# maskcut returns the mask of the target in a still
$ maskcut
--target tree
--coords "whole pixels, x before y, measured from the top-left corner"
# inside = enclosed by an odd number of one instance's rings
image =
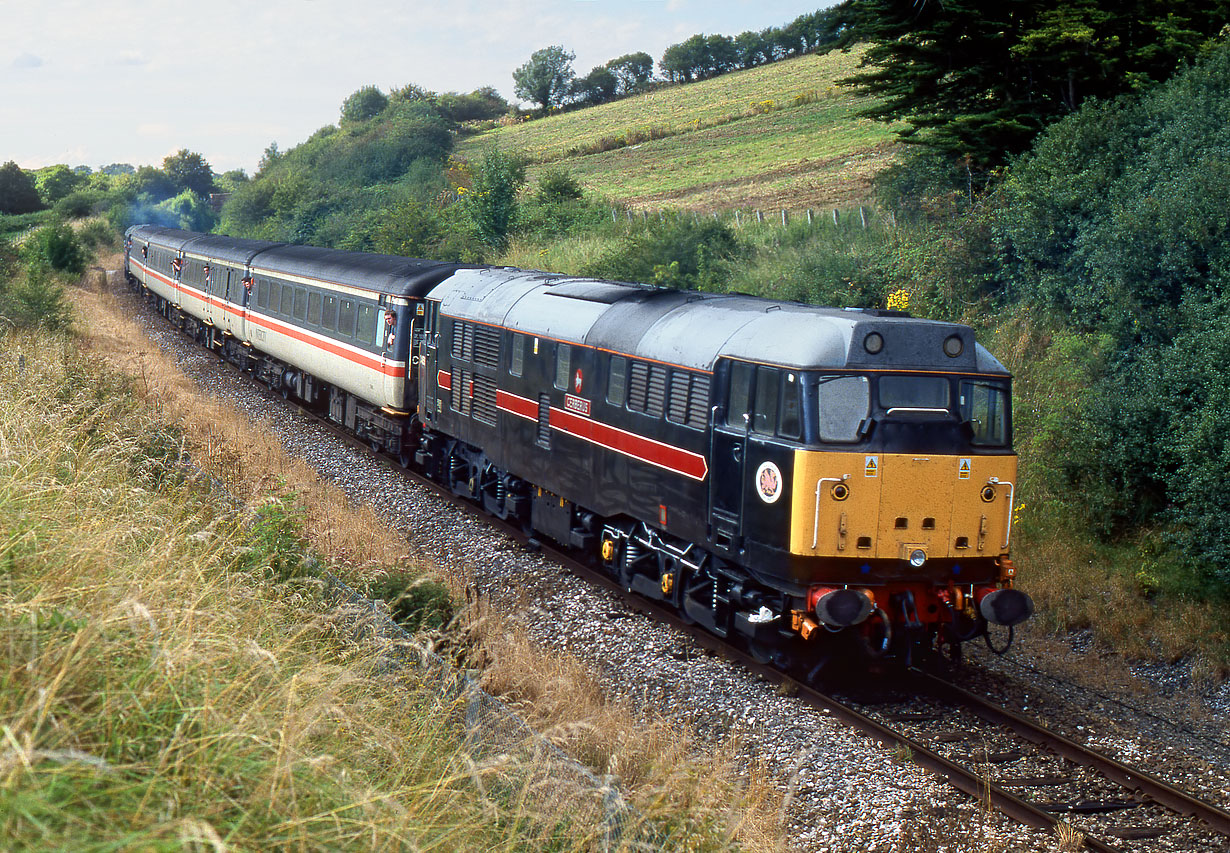
[[[388,105],[389,99],[374,84],[360,88],[345,99],[341,107],[341,123],[353,123],[366,121],[380,114]]]
[[[100,167],[99,173],[110,176],[131,175],[135,174],[136,170],[133,166],[127,163],[115,163]]]
[[[163,171],[171,182],[175,191],[188,190],[202,197],[207,196],[214,188],[214,175],[211,167],[199,153],[190,152],[186,149],[180,149],[176,154],[166,157],[163,162]]]
[[[0,214],[24,214],[42,209],[43,205],[32,178],[12,160],[0,167]]]
[[[574,79],[571,90],[573,97],[579,101],[592,106],[612,100],[617,96],[619,84],[615,75],[606,66],[598,66],[593,69],[585,77]]]
[[[1088,98],[1106,99],[1153,86],[1207,49],[1230,16],[1230,0],[1178,0],[1165,4],[1150,0],[953,0],[920,4],[916,0],[862,0],[837,8],[829,30],[844,32],[841,45],[857,38],[869,42],[858,73],[842,82],[877,100],[862,115],[886,122],[902,122],[901,137],[957,156],[968,155],[982,167],[993,167],[1025,149],[1042,127],[1073,111]]]
[[[560,46],[550,46],[534,52],[526,63],[513,72],[515,86],[514,91],[517,97],[540,105],[543,111],[561,105],[570,91],[570,86],[575,75],[571,65],[576,55]]]
[[[772,48],[761,32],[751,31],[746,31],[734,38],[734,45],[740,67],[745,68],[750,68],[772,61]]]
[[[616,77],[619,95],[626,95],[638,92],[652,79],[654,63],[653,58],[646,52],[636,52],[619,57],[608,62],[605,67]]]
[[[40,196],[47,205],[51,205],[73,192],[84,179],[64,164],[59,164],[36,171],[35,180]]]

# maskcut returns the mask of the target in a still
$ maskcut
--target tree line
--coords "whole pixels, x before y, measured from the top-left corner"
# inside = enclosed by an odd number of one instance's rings
[[[668,46],[658,64],[664,81],[680,83],[691,82],[804,54],[840,42],[851,23],[841,6],[802,15],[785,26],[745,32],[735,36],[697,34],[680,43]],[[534,52],[528,61],[513,72],[516,97],[538,105],[543,111],[566,106],[591,106],[643,91],[655,81],[653,56],[645,52],[630,53],[595,67],[586,75],[578,76],[572,67],[576,55],[562,46],[554,45]]]

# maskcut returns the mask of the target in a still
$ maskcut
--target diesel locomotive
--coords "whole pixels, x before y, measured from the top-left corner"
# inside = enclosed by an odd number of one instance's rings
[[[988,634],[989,623],[1011,628],[1032,616],[1032,600],[1014,586],[1015,570],[1009,555],[1016,473],[1011,430],[1011,376],[965,326],[908,317],[900,312],[825,308],[747,296],[690,292],[517,269],[455,264],[247,240],[138,225],[126,233],[125,269],[130,282],[153,298],[159,311],[202,343],[288,398],[293,398],[496,515],[591,557],[624,586],[783,666],[816,666],[836,652],[907,659],[920,651],[958,653],[963,642]]]

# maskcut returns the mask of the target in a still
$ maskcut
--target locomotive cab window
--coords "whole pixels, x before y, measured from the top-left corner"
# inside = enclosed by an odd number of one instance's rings
[[[726,415],[726,424],[732,427],[745,428],[748,424],[748,414],[750,409],[752,381],[754,376],[755,366],[744,362],[733,362],[730,367],[729,382],[729,390]]]
[[[792,372],[786,371],[782,373],[782,378],[778,424],[778,434],[784,438],[799,439],[801,435],[800,400],[801,384],[798,375]]]
[[[870,414],[870,383],[868,377],[852,375],[820,376],[817,387],[818,433],[821,442],[850,443],[859,441],[861,428]]]
[[[886,413],[896,409],[920,413],[933,412],[937,414],[946,413],[951,406],[951,383],[947,377],[937,376],[920,376],[886,375],[878,379],[878,393],[880,406]]]
[[[971,444],[988,446],[1007,446],[1011,441],[1008,427],[1009,399],[1008,389],[1000,385],[962,380],[959,393],[959,404],[961,420],[968,424],[972,431]]]
[[[758,366],[756,373],[756,383],[754,413],[752,421],[753,432],[765,435],[773,435],[777,428],[780,374],[776,368]]]

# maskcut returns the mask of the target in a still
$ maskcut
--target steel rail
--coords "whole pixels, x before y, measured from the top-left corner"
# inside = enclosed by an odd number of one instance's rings
[[[931,673],[912,669],[912,675],[941,699],[950,699],[991,723],[1010,729],[1022,738],[1053,752],[1061,757],[1094,770],[1139,796],[1149,799],[1179,814],[1199,819],[1216,832],[1230,836],[1230,813],[1210,803],[1200,800],[1156,777],[1104,755],[1022,716],[998,706],[982,697]]]

